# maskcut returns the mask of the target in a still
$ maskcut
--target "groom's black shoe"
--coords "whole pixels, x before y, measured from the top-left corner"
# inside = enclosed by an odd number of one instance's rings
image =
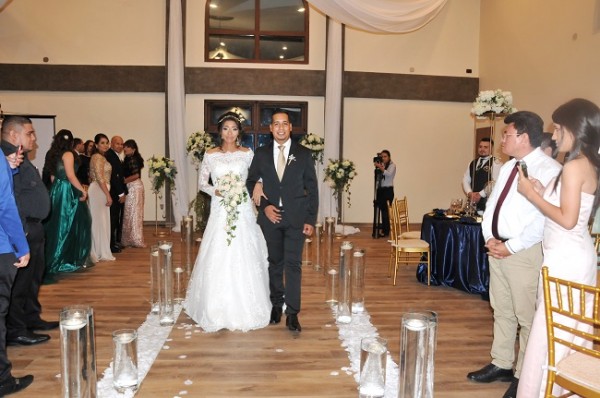
[[[273,306],[272,308],[270,320],[270,324],[276,324],[280,323],[282,315],[282,307],[278,306]]]
[[[301,330],[301,326],[299,322],[297,314],[288,314],[286,318],[286,325],[290,331],[295,331],[300,332]]]

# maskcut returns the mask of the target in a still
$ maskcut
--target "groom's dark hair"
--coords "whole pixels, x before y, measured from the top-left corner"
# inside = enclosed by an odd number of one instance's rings
[[[291,123],[291,117],[289,111],[283,108],[275,108],[271,114],[271,120],[272,122],[272,118],[275,114],[279,114],[282,113],[287,115],[288,117],[288,119]]]

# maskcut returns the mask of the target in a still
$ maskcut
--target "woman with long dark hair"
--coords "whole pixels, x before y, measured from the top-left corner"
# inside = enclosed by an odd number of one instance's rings
[[[554,126],[553,140],[557,142],[558,152],[569,152],[561,173],[544,189],[538,181],[525,178],[521,170],[519,179],[518,191],[537,207],[546,217],[543,240],[544,258],[543,264],[548,267],[551,276],[589,285],[596,286],[597,270],[597,256],[593,241],[588,230],[588,223],[598,206],[599,199],[600,175],[600,108],[590,101],[583,99],[574,99],[558,107],[552,115]],[[527,346],[519,382],[518,397],[528,398],[545,396],[547,373],[543,368],[547,363],[548,352],[543,292],[540,279],[536,311]],[[569,354],[569,349],[562,345],[555,348],[556,363]],[[593,328],[588,324],[574,323],[568,326],[593,334]],[[555,386],[554,395],[561,395],[560,388]],[[563,301],[567,300],[566,293],[562,291]],[[587,308],[592,308],[591,302],[587,302]]]
[[[128,191],[126,197],[124,206],[123,225],[121,242],[123,246],[140,247],[145,247],[143,232],[144,200],[144,186],[141,179],[141,171],[144,166],[144,162],[143,158],[139,152],[137,144],[132,138],[124,142],[124,148],[125,158],[123,171]]]
[[[56,134],[46,157],[45,169],[47,169],[52,180],[50,188],[51,210],[49,218],[45,222],[46,239],[45,252],[47,274],[56,274],[62,272],[74,272],[87,264],[89,256],[91,243],[91,220],[89,210],[85,202],[87,198],[87,193],[75,175],[77,165],[74,152],[72,151],[73,137],[71,131],[62,129]]]
[[[94,262],[99,261],[110,261],[115,260],[110,248],[110,207],[112,203],[112,199],[110,193],[110,178],[112,170],[112,165],[105,159],[105,154],[109,147],[109,142],[108,137],[104,134],[100,133],[95,136],[95,149],[90,161],[90,185],[88,190],[89,194],[89,206],[92,217],[92,240],[91,257]]]

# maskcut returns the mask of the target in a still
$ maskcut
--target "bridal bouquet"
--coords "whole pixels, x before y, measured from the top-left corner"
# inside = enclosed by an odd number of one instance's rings
[[[209,134],[202,131],[197,131],[190,135],[187,141],[186,148],[187,153],[192,159],[192,163],[198,167],[202,161],[205,153],[207,150],[213,148],[214,144],[212,138]]]
[[[329,183],[329,186],[334,190],[334,194],[337,198],[344,190],[348,195],[347,202],[349,207],[351,206],[350,199],[350,185],[354,177],[357,175],[354,163],[352,161],[344,159],[338,160],[329,159],[328,165],[324,170],[325,174],[324,181]]]
[[[152,184],[153,193],[158,194],[167,180],[171,185],[171,189],[175,190],[175,178],[177,171],[173,160],[166,157],[153,155],[152,157],[147,160],[148,164],[149,174]]]
[[[313,159],[316,162],[323,163],[324,149],[324,138],[311,133],[309,133],[300,139],[300,144],[307,148],[311,150]]]
[[[494,90],[486,90],[479,93],[475,101],[471,110],[471,113],[477,116],[481,116],[486,113],[507,114],[513,113],[517,110],[512,105],[513,98],[512,97],[512,93],[508,91],[503,91],[499,89]]]
[[[230,172],[217,179],[216,189],[217,189],[222,197],[219,203],[225,208],[227,215],[225,229],[227,233],[227,244],[230,245],[235,236],[234,232],[236,228],[236,222],[238,219],[239,213],[238,206],[243,203],[248,201],[249,196],[245,186],[245,183],[239,174],[232,172]]]

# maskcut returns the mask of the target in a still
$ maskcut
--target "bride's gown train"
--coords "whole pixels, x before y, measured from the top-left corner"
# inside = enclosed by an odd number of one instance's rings
[[[589,285],[596,286],[597,268],[597,259],[593,241],[588,231],[588,221],[594,204],[594,195],[582,193],[579,216],[577,224],[573,229],[567,230],[548,218],[546,218],[543,241],[544,257],[544,265],[548,267],[551,276]],[[548,346],[546,336],[546,325],[543,298],[542,279],[540,275],[536,308],[534,319],[527,346],[519,382],[518,397],[525,398],[544,397],[547,375],[545,368],[547,364]],[[544,198],[551,203],[558,206],[560,202],[561,183],[554,191],[554,178],[549,184],[545,192]],[[568,348],[558,345],[555,351],[555,358],[557,362],[569,354]],[[593,333],[589,325],[578,323],[569,325],[575,328]],[[555,386],[554,393],[560,395],[562,389]],[[591,301],[587,303],[587,308],[592,308]],[[562,300],[567,300],[565,292]],[[553,296],[557,293],[552,291]]]
[[[253,157],[253,152],[236,151],[229,153],[216,152],[205,155],[200,171],[199,181],[200,189],[211,195],[211,211],[188,287],[186,298],[183,305],[188,315],[206,332],[213,332],[223,329],[246,331],[264,327],[269,324],[272,305],[269,298],[267,249],[265,239],[257,223],[250,197],[238,207],[239,215],[231,244],[227,245],[226,220],[226,210],[220,203],[220,197],[214,196],[216,188],[208,183],[211,176],[214,185],[218,178],[230,172],[240,174],[242,181],[246,180],[249,166]]]

